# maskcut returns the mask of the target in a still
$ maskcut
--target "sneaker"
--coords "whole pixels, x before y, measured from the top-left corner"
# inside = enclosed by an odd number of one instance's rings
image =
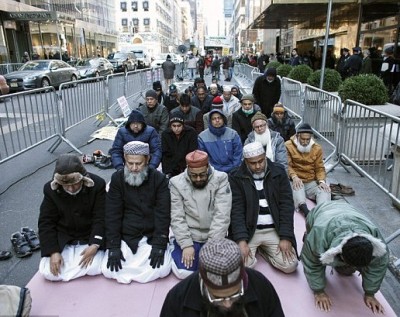
[[[110,156],[103,156],[100,161],[97,162],[96,161],[95,166],[101,169],[106,169],[113,168],[112,161]]]
[[[6,260],[12,257],[12,256],[11,252],[5,251],[0,251],[0,261]]]
[[[24,236],[30,247],[32,251],[40,249],[40,242],[38,237],[36,233],[33,229],[31,229],[28,227],[22,227],[21,230],[21,232]]]
[[[21,258],[24,257],[32,255],[32,252],[30,247],[27,241],[24,236],[24,235],[19,232],[16,232],[11,235],[11,242],[17,257]]]

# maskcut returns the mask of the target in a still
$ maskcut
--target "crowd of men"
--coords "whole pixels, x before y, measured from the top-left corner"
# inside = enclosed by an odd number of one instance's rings
[[[290,274],[296,271],[301,258],[308,284],[314,293],[316,306],[325,311],[331,310],[332,302],[325,290],[325,266],[332,266],[339,274],[351,274],[357,270],[362,274],[365,304],[375,313],[383,313],[383,308],[374,295],[379,289],[388,264],[388,250],[376,226],[346,203],[332,202],[323,161],[322,147],[313,139],[314,130],[306,122],[296,127],[279,101],[280,93],[271,82],[280,84],[275,72],[269,68],[255,83],[252,94],[242,95],[240,99],[232,94],[232,87],[225,86],[213,93],[201,78],[195,80],[193,95],[178,92],[174,84],[170,84],[168,94],[162,93],[162,85],[157,81],[145,94],[145,103],[131,113],[125,125],[119,129],[109,153],[115,169],[107,190],[103,179],[87,171],[79,157],[72,154],[61,155],[57,161],[52,180],[45,184],[38,225],[42,256],[39,271],[45,278],[54,281],[67,281],[86,275],[103,275],[120,283],[145,283],[167,276],[171,272],[182,281],[171,290],[165,300],[160,316],[226,316],[228,312],[235,316],[284,316],[280,301],[271,283],[253,268],[261,257],[279,271]],[[298,254],[294,230],[294,213],[297,209],[304,214],[307,223],[303,249]],[[306,199],[314,200],[317,207],[309,211]],[[274,93],[278,98],[271,104]]]

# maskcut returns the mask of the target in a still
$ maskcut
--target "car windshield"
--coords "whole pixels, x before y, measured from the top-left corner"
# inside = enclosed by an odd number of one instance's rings
[[[144,55],[143,51],[133,51],[137,58],[144,58]]]
[[[159,60],[166,60],[168,54],[162,54],[158,55],[156,59]]]
[[[115,53],[113,58],[116,59],[125,59],[129,56],[127,54],[123,53]]]
[[[99,63],[99,60],[95,59],[86,59],[84,60],[79,60],[76,65],[77,66],[88,66],[97,67]]]
[[[32,61],[24,64],[19,70],[23,71],[36,70],[44,70],[48,69],[49,65],[49,61]]]

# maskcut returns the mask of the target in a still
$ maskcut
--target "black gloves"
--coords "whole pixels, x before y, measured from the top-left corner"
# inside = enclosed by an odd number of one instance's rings
[[[118,248],[111,248],[113,249],[109,249],[108,259],[107,266],[113,273],[114,269],[117,273],[122,267],[121,260],[125,261],[125,259],[120,249]]]
[[[160,268],[164,263],[164,258],[165,248],[159,246],[153,245],[152,248],[149,258],[150,260],[150,266],[154,269],[156,268]]]

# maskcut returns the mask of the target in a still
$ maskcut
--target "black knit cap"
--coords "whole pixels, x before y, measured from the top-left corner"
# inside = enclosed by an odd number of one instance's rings
[[[182,114],[178,112],[173,114],[170,117],[169,123],[171,124],[175,122],[177,122],[183,124],[184,124],[184,118]]]
[[[297,128],[296,131],[297,134],[302,133],[309,133],[313,134],[313,131],[310,125],[311,124],[305,123],[300,124]]]
[[[373,248],[372,244],[366,237],[357,236],[350,239],[343,245],[342,252],[342,256],[344,261],[349,265],[357,267],[363,267],[368,266],[372,259]]]

